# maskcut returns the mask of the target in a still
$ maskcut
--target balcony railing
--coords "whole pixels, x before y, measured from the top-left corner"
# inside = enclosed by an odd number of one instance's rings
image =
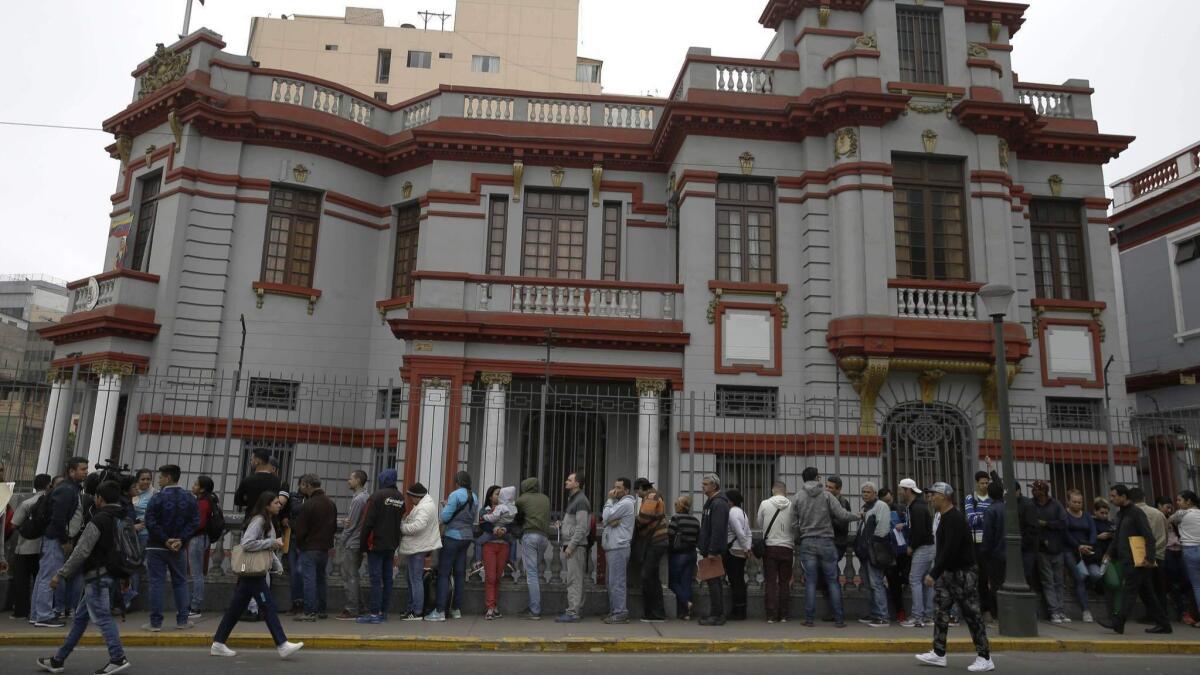
[[[159,278],[155,275],[127,270],[119,270],[101,274],[91,278],[70,282],[67,286],[71,293],[68,313],[71,314],[99,309],[112,305],[119,304],[148,308],[155,308],[157,288]]]
[[[1019,102],[1031,105],[1039,115],[1047,117],[1064,118],[1074,118],[1072,99],[1073,93],[1027,88],[1016,88],[1016,96]]]
[[[271,77],[269,101],[304,107],[342,117],[369,127],[375,106],[351,94],[297,79],[281,77]]]
[[[600,282],[596,281],[493,277],[476,280],[476,310],[508,312],[519,314],[611,318],[673,320],[677,318],[678,288],[672,285],[656,284],[639,285],[635,282]]]
[[[1130,203],[1193,178],[1200,173],[1200,142],[1174,154],[1163,161],[1113,184],[1114,207],[1118,210]]]
[[[893,291],[894,315],[898,317],[961,320],[974,320],[978,319],[977,302],[978,290],[982,284],[967,282],[946,282],[911,280],[889,280],[889,287]]]

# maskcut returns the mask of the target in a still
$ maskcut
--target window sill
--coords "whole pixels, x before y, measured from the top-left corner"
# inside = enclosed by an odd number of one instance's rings
[[[252,288],[256,296],[256,308],[261,309],[263,305],[265,295],[270,294],[307,299],[307,313],[312,316],[317,301],[323,293],[318,289],[300,286],[258,281],[252,282]]]
[[[1174,336],[1178,344],[1184,344],[1187,340],[1200,338],[1200,328],[1196,328],[1178,333]]]

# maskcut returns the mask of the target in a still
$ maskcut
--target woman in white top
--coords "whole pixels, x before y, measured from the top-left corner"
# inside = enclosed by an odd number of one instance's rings
[[[1182,549],[1184,566],[1192,587],[1196,602],[1200,606],[1200,499],[1194,491],[1186,490],[1178,494],[1176,501],[1176,512],[1170,517],[1170,523],[1176,527],[1179,533]]]
[[[287,641],[268,583],[269,574],[279,574],[284,570],[276,552],[283,550],[283,538],[277,538],[272,519],[279,514],[286,499],[272,492],[264,492],[248,514],[248,521],[240,541],[243,552],[271,551],[272,562],[270,571],[266,575],[253,577],[239,576],[232,599],[214,637],[210,655],[230,657],[236,656],[236,652],[225,645],[230,634],[252,599],[257,603],[259,613],[271,634],[281,658],[286,658],[303,647],[303,642],[294,643]]]
[[[747,612],[747,586],[745,571],[747,559],[752,557],[752,541],[748,518],[742,507],[744,499],[739,490],[735,488],[726,491],[726,497],[731,505],[728,518],[727,541],[729,548],[724,560],[726,575],[731,588],[732,609],[728,620],[745,620]]]

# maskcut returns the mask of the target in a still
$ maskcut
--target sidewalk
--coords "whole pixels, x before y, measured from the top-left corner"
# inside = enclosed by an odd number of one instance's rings
[[[604,625],[598,617],[576,624],[556,624],[548,617],[536,622],[509,617],[489,622],[478,615],[441,623],[396,621],[374,626],[330,619],[313,624],[282,619],[290,640],[303,640],[308,648],[410,651],[483,651],[693,653],[756,652],[918,653],[929,650],[933,629],[904,629],[895,624],[887,628],[871,628],[856,622],[843,630],[824,622],[807,629],[798,621],[772,625],[760,620],[730,622],[721,627],[703,627],[694,622],[671,621],[653,624]],[[1176,623],[1173,635],[1146,635],[1141,625],[1129,624],[1126,636],[1118,636],[1093,624],[1073,623],[1062,627],[1041,622],[1038,638],[1002,638],[994,626],[988,629],[994,651],[1185,654],[1200,655],[1200,630]],[[162,633],[151,633],[141,629],[147,614],[138,611],[119,626],[125,646],[207,647],[221,617],[207,613],[192,630],[178,631],[167,627]],[[0,621],[0,646],[58,646],[68,629],[40,629],[6,617]],[[240,623],[229,643],[233,647],[272,647],[264,624]],[[950,651],[966,652],[972,649],[965,625],[950,630]],[[103,645],[98,633],[89,629],[82,644]]]

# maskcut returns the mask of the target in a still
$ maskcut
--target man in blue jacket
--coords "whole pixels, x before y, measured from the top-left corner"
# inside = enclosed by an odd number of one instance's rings
[[[161,632],[163,618],[164,584],[169,571],[177,614],[176,629],[185,629],[195,626],[189,620],[189,601],[184,559],[184,545],[199,527],[199,510],[194,496],[178,484],[181,474],[180,466],[169,464],[158,468],[160,491],[153,496],[146,510],[145,523],[149,535],[146,553],[146,565],[148,570],[150,615],[149,622],[141,627],[152,632]]]
[[[65,626],[62,615],[78,598],[78,589],[82,588],[82,578],[70,577],[62,590],[61,602],[56,602],[56,592],[50,585],[51,579],[63,565],[73,549],[75,535],[82,529],[82,510],[80,500],[83,482],[87,475],[89,461],[82,457],[73,457],[67,462],[64,480],[49,494],[50,519],[43,534],[39,572],[35,582],[30,620],[37,627],[61,628]]]

